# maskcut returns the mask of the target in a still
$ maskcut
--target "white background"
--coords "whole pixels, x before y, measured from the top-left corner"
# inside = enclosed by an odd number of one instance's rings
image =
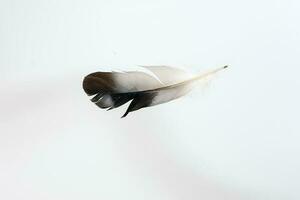
[[[11,200],[27,199],[32,200],[76,200],[93,199],[118,200],[122,199],[135,200],[187,200],[220,200],[224,199],[237,200],[251,199],[294,200],[300,199],[300,148],[299,107],[300,27],[300,3],[295,0],[263,0],[241,1],[236,0],[184,1],[158,0],[144,1],[130,0],[118,1],[90,0],[82,1],[60,0],[0,0],[0,9],[0,199]],[[83,77],[91,72],[118,68],[124,70],[140,65],[155,65],[160,64],[176,66],[195,72],[228,64],[230,68],[218,75],[204,92],[197,92],[172,102],[131,113],[125,119],[120,119],[127,106],[108,112],[99,109],[88,100],[81,87]]]

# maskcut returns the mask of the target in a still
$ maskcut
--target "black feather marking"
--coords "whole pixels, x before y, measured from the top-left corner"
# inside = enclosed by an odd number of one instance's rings
[[[108,109],[109,110],[119,107],[126,103],[134,98],[135,94],[136,93],[121,93],[117,94],[112,94],[113,106]]]
[[[119,89],[124,87],[117,81],[120,78],[134,76],[139,73],[139,76],[144,76],[145,80],[150,80],[157,84],[159,82],[151,76],[146,74],[142,72],[130,72],[125,73],[113,72],[96,72],[90,74],[85,77],[83,81],[83,86],[82,84],[84,90],[89,96],[94,95],[91,101],[95,103],[99,108],[110,110],[121,106],[130,101],[131,101],[127,110],[123,117],[125,117],[128,113],[150,105],[157,91],[154,90],[126,92],[121,92],[123,91]]]
[[[119,107],[123,105],[129,101],[132,100],[129,106],[126,111],[122,117],[122,118],[127,116],[129,112],[132,112],[151,105],[153,99],[156,95],[157,92],[154,90],[150,91],[147,91],[123,93],[119,93],[111,94],[100,92],[94,96],[91,100],[93,102],[99,107],[103,109],[111,110],[115,108]]]
[[[84,78],[83,83],[83,85],[82,85],[85,92],[89,95],[93,95],[97,94],[101,92],[103,93],[107,92],[112,91],[115,89],[115,84],[114,77],[113,73],[107,72],[96,72],[91,74],[90,74]]]
[[[134,97],[132,101],[126,111],[122,117],[123,118],[127,116],[129,112],[132,112],[148,106],[151,105],[153,99],[156,95],[156,92],[138,92],[134,94]]]

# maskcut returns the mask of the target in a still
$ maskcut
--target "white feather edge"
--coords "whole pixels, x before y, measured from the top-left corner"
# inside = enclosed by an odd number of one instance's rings
[[[154,89],[174,84],[179,83],[192,77],[194,77],[191,74],[180,69],[168,66],[138,66],[141,67],[139,70],[131,71],[125,72],[127,71],[118,71],[119,73],[115,73],[115,78],[117,85],[118,90],[121,92],[136,92]]]
[[[150,106],[152,106],[168,102],[174,100],[187,94],[188,93],[197,85],[198,81],[209,78],[209,77],[226,68],[228,67],[226,66],[223,67],[215,69],[202,73],[198,74],[191,78],[176,84],[170,85],[160,88],[157,89],[158,93],[154,98]]]

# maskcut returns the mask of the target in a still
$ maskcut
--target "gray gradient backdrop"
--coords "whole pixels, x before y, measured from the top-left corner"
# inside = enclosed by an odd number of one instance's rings
[[[300,3],[296,0],[258,0],[246,1],[232,0],[186,1],[162,0],[140,1],[128,0],[120,1],[88,0],[82,1],[60,0],[0,0],[0,165],[0,199],[11,200],[72,200],[118,200],[122,199],[135,200],[224,200],[296,200],[300,199],[300,146],[299,109],[300,25]],[[99,109],[88,100],[81,87],[82,78],[92,71],[118,69],[130,69],[143,64],[163,64],[181,67],[195,72],[228,64],[230,68],[218,75],[204,91],[196,91],[187,97],[162,105],[131,113],[127,118],[119,119],[126,107],[107,112]]]

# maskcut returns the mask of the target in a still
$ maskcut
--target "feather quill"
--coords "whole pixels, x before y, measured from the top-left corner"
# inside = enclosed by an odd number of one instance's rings
[[[219,68],[197,75],[193,75],[177,68],[166,66],[142,66],[151,72],[152,75],[147,73],[138,71],[124,72],[98,72],[92,73],[86,76],[83,81],[83,88],[87,95],[91,96],[94,95],[91,101],[101,108],[110,110],[118,107],[130,101],[132,101],[122,117],[127,116],[129,112],[135,111],[145,107],[148,107],[164,103],[171,101],[187,94],[196,85],[198,81],[206,78],[228,67],[226,66]]]

